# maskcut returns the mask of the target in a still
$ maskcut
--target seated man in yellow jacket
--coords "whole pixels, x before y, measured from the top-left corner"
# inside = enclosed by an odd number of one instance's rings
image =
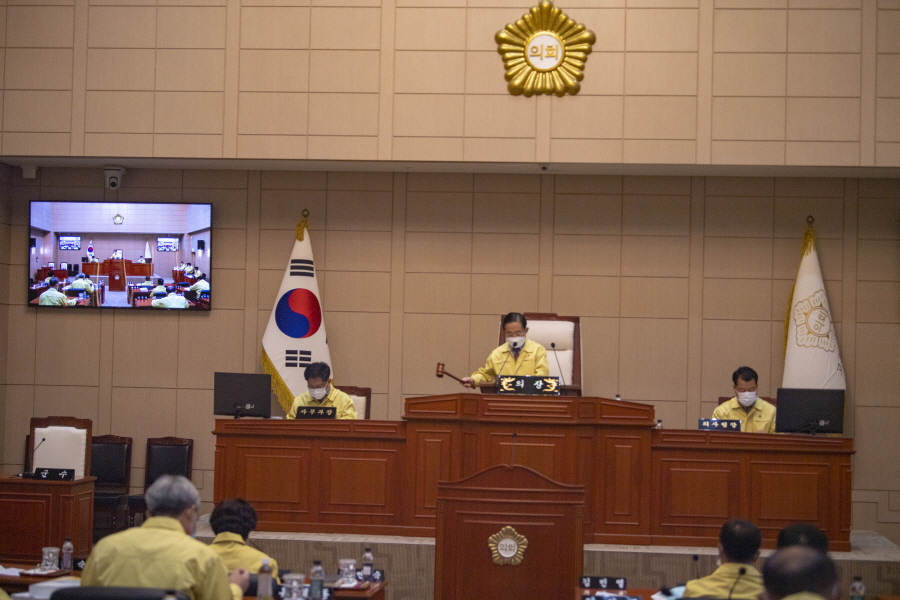
[[[763,567],[763,574],[765,582],[765,593],[763,597],[769,600],[838,600],[841,594],[838,584],[838,576],[834,563],[828,556],[814,548],[802,546],[792,546],[778,551],[767,559]]]
[[[251,573],[258,573],[263,559],[269,558],[273,574],[278,580],[278,567],[276,561],[261,551],[246,544],[251,532],[255,529],[257,522],[257,513],[251,504],[242,498],[221,501],[210,515],[210,525],[216,536],[210,547],[221,558],[229,572],[238,569],[245,569]]]
[[[543,346],[536,342],[527,339],[527,320],[521,313],[511,312],[502,319],[502,327],[506,338],[506,342],[494,350],[489,356],[484,367],[473,373],[471,377],[464,377],[461,381],[462,385],[467,388],[478,387],[485,383],[493,383],[499,375],[549,376],[549,367],[546,350]]]
[[[732,519],[724,524],[720,530],[718,551],[720,566],[709,576],[687,582],[682,598],[695,598],[702,597],[738,600],[756,600],[763,591],[763,579],[761,573],[753,566],[758,558],[761,541],[761,531],[750,522],[738,519]]]
[[[712,418],[723,420],[742,420],[741,432],[775,433],[776,407],[772,404],[757,397],[758,377],[756,371],[749,367],[741,366],[732,375],[735,397],[717,407],[713,412]]]
[[[183,476],[162,475],[148,488],[145,495],[149,517],[140,527],[133,527],[105,537],[94,546],[81,576],[81,586],[120,587],[146,587],[178,590],[187,593],[192,600],[241,600],[249,584],[249,573],[244,569],[236,569],[229,574],[220,558],[205,544],[191,537],[196,531],[200,507],[200,496],[195,486]]]
[[[298,408],[305,407],[317,408],[324,407],[336,407],[336,419],[358,419],[358,414],[350,396],[334,387],[331,380],[331,370],[328,364],[321,362],[315,362],[306,367],[304,374],[308,387],[308,391],[295,398],[291,408],[285,418],[292,419],[296,418]]]

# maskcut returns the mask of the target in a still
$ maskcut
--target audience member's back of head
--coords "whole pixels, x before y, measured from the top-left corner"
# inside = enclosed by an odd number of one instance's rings
[[[768,600],[780,600],[785,597],[803,592],[811,592],[829,599],[836,598],[837,573],[834,563],[828,556],[816,549],[808,546],[795,545],[777,551],[765,561],[762,572]]]
[[[798,545],[811,547],[816,549],[823,553],[828,553],[829,541],[825,532],[815,526],[808,523],[794,523],[781,530],[777,539],[777,548],[782,549],[791,546]]]
[[[245,541],[257,525],[257,513],[251,504],[242,498],[221,501],[214,509],[210,517],[210,524],[213,531],[216,535],[225,532],[239,534]]]
[[[754,561],[761,544],[761,532],[754,524],[744,520],[732,519],[725,523],[720,530],[719,540],[724,554],[729,562],[744,563],[750,563]]]
[[[199,509],[200,503],[199,494],[195,486],[186,478],[182,476],[162,475],[145,491],[145,497],[148,513],[152,516],[166,516],[176,518],[193,505]]]

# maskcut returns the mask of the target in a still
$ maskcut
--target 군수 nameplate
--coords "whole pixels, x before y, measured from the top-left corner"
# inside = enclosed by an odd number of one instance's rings
[[[523,376],[509,376],[503,375],[498,378],[498,394],[505,394],[551,395],[560,395],[559,377]]]
[[[700,418],[698,424],[698,429],[706,431],[724,431],[741,432],[741,428],[742,420],[708,419]]]
[[[301,407],[297,409],[296,415],[296,419],[336,419],[336,407]]]

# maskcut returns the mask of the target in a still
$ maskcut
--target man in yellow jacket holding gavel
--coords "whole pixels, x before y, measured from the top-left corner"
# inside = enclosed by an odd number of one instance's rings
[[[477,387],[485,383],[494,382],[499,375],[549,376],[549,368],[546,350],[542,345],[526,338],[528,330],[526,318],[521,313],[511,312],[502,319],[502,327],[506,338],[506,342],[491,352],[484,367],[473,373],[471,377],[464,377],[460,381],[463,386],[468,388]]]

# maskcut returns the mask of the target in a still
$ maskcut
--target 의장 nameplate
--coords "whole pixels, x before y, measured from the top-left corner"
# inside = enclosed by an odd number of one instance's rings
[[[726,431],[741,432],[741,428],[742,420],[708,419],[700,418],[698,424],[698,429],[708,431]]]
[[[553,395],[560,395],[559,377],[524,376],[512,376],[502,375],[497,379],[498,393],[503,394]]]
[[[296,419],[336,419],[336,407],[298,407],[296,414]]]

